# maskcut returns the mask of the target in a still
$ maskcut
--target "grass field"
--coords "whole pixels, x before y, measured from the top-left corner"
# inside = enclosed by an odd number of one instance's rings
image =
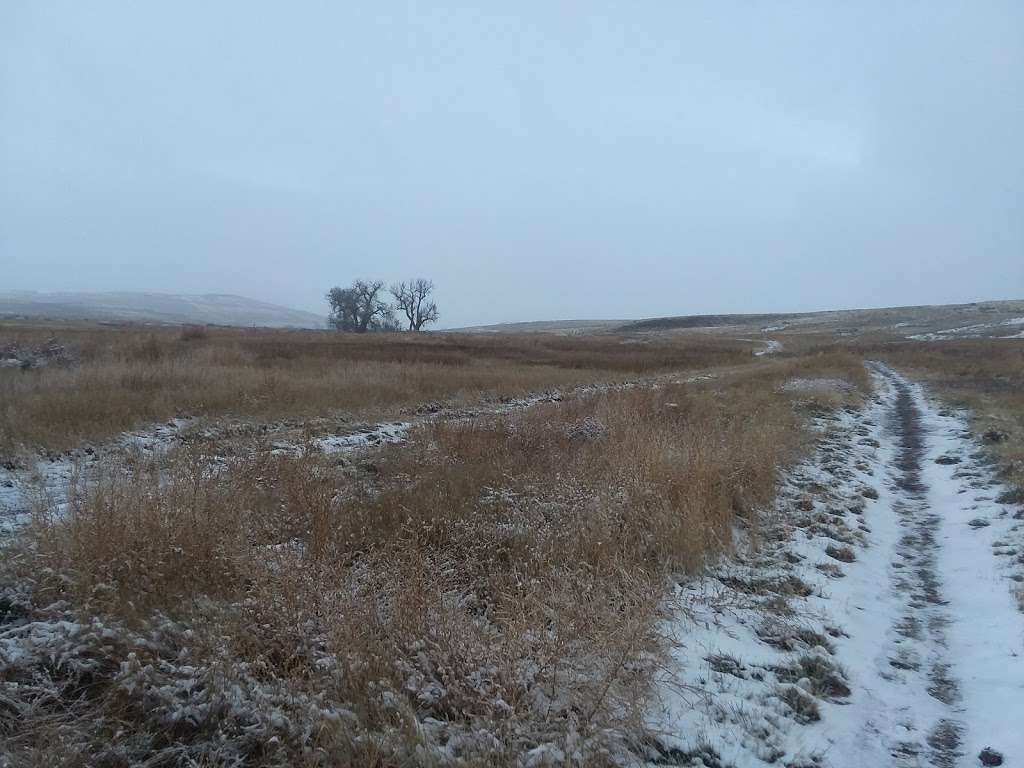
[[[53,337],[66,347],[76,363],[22,372],[3,370],[0,376],[0,454],[24,447],[63,450],[85,441],[102,440],[139,425],[162,421],[181,414],[269,421],[341,414],[363,419],[382,419],[403,409],[438,400],[457,402],[518,396],[533,391],[629,378],[672,370],[679,371],[750,362],[751,343],[698,337],[634,344],[617,337],[502,336],[435,334],[412,337],[401,334],[348,335],[329,332],[210,328],[140,328],[75,325],[39,327],[6,322],[0,325],[0,347],[37,348]]]
[[[542,764],[616,765],[632,760],[647,738],[642,716],[667,645],[659,630],[672,586],[726,555],[758,548],[761,513],[772,507],[778,475],[813,444],[807,418],[858,404],[871,385],[863,360],[880,359],[927,382],[952,403],[967,405],[1012,478],[1020,482],[1022,420],[1020,344],[992,341],[912,343],[872,340],[839,344],[823,336],[789,337],[782,355],[755,357],[751,343],[700,335],[638,340],[615,337],[408,335],[353,336],[332,333],[211,329],[8,326],[0,346],[25,350],[56,340],[63,351],[52,365],[33,370],[1,368],[4,443],[12,454],[102,442],[124,430],[185,413],[249,424],[289,419],[289,450],[260,430],[206,431],[162,453],[114,452],[76,469],[66,500],[40,490],[30,525],[4,542],[0,569],[0,677],[0,756],[11,765],[293,766],[522,765],[526,755]],[[391,418],[430,403],[477,404],[553,388],[562,395],[511,408],[453,408],[416,421],[403,442],[335,454],[318,447],[309,425],[327,413],[358,419]]]
[[[32,522],[3,552],[0,606],[7,618],[36,628],[0,678],[0,730],[12,765],[410,765],[458,758],[465,765],[517,765],[529,751],[575,747],[588,766],[619,762],[645,738],[639,715],[664,644],[656,628],[670,584],[736,547],[734,532],[743,530],[743,546],[757,546],[758,515],[773,499],[777,471],[801,454],[806,415],[854,402],[858,394],[813,386],[816,379],[842,378],[864,391],[868,382],[859,358],[842,352],[775,360],[754,358],[749,344],[700,338],[636,344],[616,338],[409,336],[353,337],[334,334],[215,330],[90,329],[58,335],[80,364],[32,371],[2,370],[7,441],[58,447],[186,410],[240,419],[300,418],[333,408],[356,414],[383,413],[429,401],[508,396],[544,388],[712,369],[711,378],[680,376],[596,389],[515,411],[422,422],[405,442],[349,455],[322,454],[310,443],[284,455],[256,435],[224,447],[214,438],[125,463],[98,462],[77,478],[65,508],[42,496]],[[18,345],[42,344],[49,330],[17,330]],[[792,379],[810,380],[812,386],[788,393],[781,386]]]

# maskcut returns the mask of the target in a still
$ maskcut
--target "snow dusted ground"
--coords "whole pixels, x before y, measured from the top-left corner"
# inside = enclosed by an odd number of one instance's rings
[[[823,435],[816,455],[785,478],[776,514],[761,530],[746,532],[753,551],[677,589],[678,606],[667,628],[676,646],[658,684],[659,697],[648,723],[658,735],[649,752],[653,764],[669,765],[906,766],[978,766],[1001,757],[1007,766],[1024,763],[1024,617],[1017,602],[1024,561],[1024,511],[1010,504],[971,441],[962,416],[932,405],[921,388],[881,366],[873,367],[877,395],[864,410],[818,420]]]
[[[197,419],[177,418],[163,423],[125,433],[106,444],[81,447],[63,454],[32,458],[25,466],[0,466],[0,536],[8,534],[29,520],[33,508],[42,502],[48,512],[59,514],[66,509],[68,496],[76,480],[86,480],[96,472],[124,466],[130,462],[166,455],[188,442],[199,440],[207,442],[213,451],[233,450],[228,445],[238,437],[251,438],[257,435],[268,443],[273,454],[301,455],[308,447],[301,425],[292,422],[269,425],[241,423],[207,423]],[[404,442],[413,426],[435,420],[462,421],[514,412],[547,402],[558,402],[567,396],[585,396],[642,386],[657,387],[663,380],[677,384],[712,380],[716,375],[705,373],[681,378],[677,375],[665,375],[613,384],[597,384],[580,386],[565,394],[557,390],[481,403],[469,408],[438,404],[423,405],[408,420],[363,424],[347,424],[341,429],[312,439],[312,448],[327,454],[359,454],[387,444]],[[212,455],[211,463],[218,464],[218,457]]]
[[[772,339],[758,339],[742,338],[737,340],[764,344],[760,349],[754,350],[753,355],[758,357],[774,355],[782,351],[784,345],[780,341]],[[772,329],[763,329],[767,331]]]
[[[77,477],[85,480],[101,469],[124,466],[129,462],[166,455],[188,442],[200,440],[210,443],[214,450],[229,450],[229,444],[238,437],[251,438],[257,435],[268,442],[273,454],[300,455],[307,447],[301,428],[292,423],[270,425],[205,423],[196,419],[178,419],[125,433],[106,444],[81,447],[63,454],[35,458],[23,466],[10,467],[0,466],[0,535],[8,533],[28,521],[36,503],[45,498],[45,507],[52,513],[60,513],[66,508],[68,495]],[[410,420],[363,424],[346,425],[343,431],[332,432],[312,439],[313,448],[327,454],[355,454],[387,444],[403,442],[414,425],[436,419],[466,419],[518,410],[543,402],[560,401],[563,396],[558,392],[544,392],[483,405],[473,409],[456,409],[439,405],[426,406]],[[611,388],[596,386],[582,387],[574,392],[585,394]]]
[[[913,335],[906,337],[913,340],[927,341],[946,340],[962,338],[994,337],[999,338],[1024,338],[1024,330],[1017,332],[1012,332],[1024,325],[1024,317],[1013,318],[996,323],[982,323],[943,330],[936,332]]]
[[[58,514],[67,506],[66,498],[76,476],[85,476],[98,467],[102,457],[116,455],[124,459],[130,457],[150,457],[165,453],[180,441],[182,435],[195,424],[193,420],[177,418],[150,428],[123,433],[117,440],[103,446],[85,446],[59,456],[45,456],[37,458],[27,467],[0,467],[0,534],[11,530],[27,521],[36,502],[45,499],[47,507]]]
[[[742,531],[740,552],[732,561],[676,588],[676,610],[665,626],[675,645],[657,684],[658,695],[648,723],[655,737],[645,748],[652,764],[723,766],[933,766],[943,768],[981,765],[982,750],[1000,753],[1005,765],[1024,765],[1024,614],[1018,609],[1024,583],[1024,510],[1011,503],[970,438],[963,415],[935,406],[921,387],[881,366],[873,366],[877,392],[862,411],[851,409],[817,419],[821,441],[814,456],[783,477],[777,509],[762,525]],[[0,470],[0,523],[14,524],[26,515],[37,487],[59,499],[76,472],[113,450],[150,454],[172,449],[195,424],[182,420],[126,435],[105,449],[86,449],[53,461],[43,459],[31,470]],[[562,399],[557,392],[465,410],[428,409],[407,422],[388,422],[317,438],[321,451],[356,451],[403,440],[413,424],[436,418],[472,418]],[[791,381],[790,392],[846,385],[827,378]],[[273,450],[298,450],[298,442],[285,440]],[[627,386],[658,386],[657,380]]]

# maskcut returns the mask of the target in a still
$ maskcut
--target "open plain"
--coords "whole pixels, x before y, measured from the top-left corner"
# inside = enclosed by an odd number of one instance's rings
[[[907,339],[896,330],[859,335],[665,330],[590,334],[350,335],[327,331],[121,326],[21,319],[0,325],[5,364],[0,370],[0,731],[7,765],[865,765],[973,765],[984,749],[1024,759],[1013,711],[1024,690],[1024,508],[1021,491],[1023,341],[999,338]]]

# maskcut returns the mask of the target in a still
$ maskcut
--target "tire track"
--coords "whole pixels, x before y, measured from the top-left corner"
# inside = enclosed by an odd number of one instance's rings
[[[922,469],[925,452],[925,434],[921,412],[908,382],[881,365],[873,368],[896,392],[888,408],[886,429],[897,445],[897,453],[890,469],[888,480],[895,496],[892,508],[899,521],[901,532],[890,567],[890,584],[894,592],[904,597],[905,608],[892,627],[893,642],[885,654],[890,670],[880,670],[880,676],[918,689],[940,705],[935,716],[924,712],[908,713],[908,730],[914,737],[889,745],[890,753],[898,765],[911,766],[929,765],[938,768],[953,768],[963,755],[961,748],[963,729],[956,706],[960,697],[960,685],[949,659],[945,631],[951,620],[938,571],[940,515],[929,505]]]

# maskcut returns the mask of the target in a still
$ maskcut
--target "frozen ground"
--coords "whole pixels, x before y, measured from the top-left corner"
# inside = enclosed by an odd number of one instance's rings
[[[61,455],[40,455],[20,464],[0,465],[0,533],[8,531],[27,520],[34,505],[45,500],[47,507],[58,512],[64,509],[69,489],[77,477],[85,477],[97,469],[104,457],[116,456],[123,460],[161,454],[171,450],[194,425],[193,420],[179,418],[147,428],[124,433],[116,440],[101,446],[84,446]]]
[[[678,607],[667,627],[676,647],[658,685],[660,694],[649,723],[657,734],[649,754],[656,765],[906,766],[952,767],[1024,763],[1024,614],[1019,610],[1024,544],[1023,511],[1010,503],[971,441],[962,416],[938,409],[920,388],[883,366],[874,366],[877,396],[865,409],[821,420],[822,440],[817,455],[785,478],[775,519],[748,535],[757,549],[677,590]]]
[[[1024,316],[1005,320],[995,323],[982,323],[943,330],[935,332],[911,335],[909,339],[925,341],[930,341],[985,337],[1008,338],[1024,338],[1024,330],[1019,330],[1024,324]]]
[[[654,737],[643,747],[652,764],[723,766],[882,766],[950,768],[981,765],[980,754],[1009,766],[1024,764],[1024,616],[1018,604],[1024,594],[1024,511],[1010,500],[971,441],[963,416],[937,407],[920,387],[881,366],[875,366],[876,396],[864,407],[819,417],[820,443],[814,456],[782,478],[778,508],[762,524],[742,530],[738,555],[731,561],[677,587],[674,615],[664,625],[674,647],[659,679],[649,724]],[[174,448],[185,436],[209,428],[182,420],[125,435],[113,444],[41,462],[32,469],[0,470],[0,517],[26,514],[36,488],[59,498],[76,471],[114,452],[150,454]],[[369,425],[317,438],[323,451],[351,451],[403,440],[411,425],[432,418],[467,419],[561,399],[557,392],[467,409],[427,406],[407,421]],[[796,379],[788,387],[797,391],[849,386],[835,379]],[[291,432],[273,443],[274,451],[303,449]]]
[[[560,402],[566,395],[583,396],[640,386],[657,387],[663,382],[678,384],[705,381],[715,378],[715,374],[703,373],[681,378],[676,375],[659,376],[610,384],[583,385],[565,394],[556,390],[479,403],[471,407],[460,407],[445,403],[428,403],[416,409],[406,420],[375,423],[349,423],[320,420],[316,423],[284,422],[272,424],[203,421],[199,419],[179,418],[122,434],[119,438],[104,444],[83,446],[65,453],[24,457],[16,464],[0,465],[0,536],[29,521],[33,508],[40,506],[58,514],[66,509],[68,495],[76,483],[86,482],[97,472],[114,470],[142,460],[167,454],[186,444],[203,443],[212,463],[216,464],[227,454],[253,449],[256,442],[263,442],[275,454],[300,455],[309,448],[328,454],[356,454],[388,444],[404,442],[413,426],[436,420],[462,421],[514,412],[547,402]],[[310,439],[306,434],[310,427],[317,436]]]
[[[753,355],[758,357],[774,355],[782,351],[784,345],[780,341],[772,339],[739,338],[738,341],[742,341],[762,344],[762,347],[753,351]]]

